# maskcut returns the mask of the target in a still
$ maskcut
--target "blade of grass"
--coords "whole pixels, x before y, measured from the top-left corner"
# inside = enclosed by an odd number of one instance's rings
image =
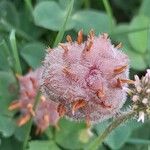
[[[113,15],[112,10],[110,4],[108,0],[103,0],[103,3],[108,16],[109,16],[110,26],[111,34],[113,31],[114,26]]]
[[[62,27],[58,33],[54,43],[53,46],[54,47],[56,47],[58,44],[62,39],[65,32],[66,27],[71,15],[72,10],[73,8],[74,0],[70,0],[72,1],[68,4],[68,6],[66,14],[64,21],[62,25]]]
[[[17,47],[15,34],[15,30],[12,30],[10,34],[10,35],[9,39],[10,37],[10,43],[13,55],[13,56],[15,63],[15,73],[22,74],[22,71],[19,58]]]

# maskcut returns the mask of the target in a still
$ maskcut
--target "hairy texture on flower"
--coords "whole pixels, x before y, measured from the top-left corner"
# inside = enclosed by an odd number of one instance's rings
[[[54,102],[50,100],[51,101],[46,100],[42,95],[41,100],[40,104],[37,106],[36,113],[36,117],[34,119],[35,122],[38,127],[37,130],[37,134],[43,132],[49,125],[56,126],[57,128],[58,119],[59,121],[59,116],[56,110],[57,110],[57,106],[55,102],[54,104]]]
[[[27,74],[28,75],[22,76],[17,75],[18,80],[20,88],[19,95],[19,99],[15,101],[13,101],[9,107],[9,110],[13,110],[18,109],[21,111],[21,116],[17,123],[18,123],[19,126],[25,125],[24,124],[29,121],[32,116],[39,130],[43,131],[45,129],[50,125],[55,125],[57,122],[59,117],[57,111],[57,106],[54,102],[50,101],[48,101],[42,96],[41,96],[37,107],[34,111],[34,106],[37,95],[39,91],[40,86],[39,84],[39,80],[41,73],[42,69],[40,68],[33,72],[34,71],[32,71]],[[48,116],[47,123],[45,120],[46,117],[44,116]]]
[[[132,107],[135,112],[137,112],[137,113],[139,117],[138,116],[138,121],[140,121],[144,122],[144,118],[147,117],[147,119],[150,115],[150,69],[148,69],[146,75],[144,76],[140,79],[139,78],[136,74],[135,77],[135,83],[133,88],[132,86],[131,93],[132,95],[131,96],[133,104]]]
[[[93,31],[90,32],[87,41],[83,42],[83,35],[82,31],[79,31],[77,41],[73,42],[70,36],[67,36],[67,40],[68,42],[61,44],[57,47],[53,49],[48,49],[46,57],[44,61],[42,77],[41,82],[41,89],[46,98],[58,103],[58,113],[62,116],[64,115],[71,119],[76,120],[84,120],[94,122],[101,121],[111,117],[118,112],[123,105],[126,99],[126,93],[122,88],[127,86],[127,83],[132,83],[132,81],[128,79],[128,72],[129,68],[128,63],[128,57],[120,49],[120,44],[117,46],[112,45],[110,40],[107,34],[105,33],[97,37],[95,36]]]

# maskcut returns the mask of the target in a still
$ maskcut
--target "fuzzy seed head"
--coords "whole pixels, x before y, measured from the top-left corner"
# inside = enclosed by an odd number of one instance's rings
[[[83,120],[89,120],[92,122],[97,122],[111,117],[117,112],[118,112],[123,105],[126,99],[126,93],[123,89],[130,82],[128,79],[128,72],[129,68],[128,63],[128,57],[119,49],[112,44],[106,33],[103,34],[97,37],[95,36],[92,30],[89,35],[87,40],[83,43],[83,34],[80,30],[76,42],[67,42],[55,48],[51,51],[47,53],[43,66],[43,71],[41,81],[41,89],[46,98],[51,100],[57,103],[62,106],[66,117],[71,119],[80,121]]]

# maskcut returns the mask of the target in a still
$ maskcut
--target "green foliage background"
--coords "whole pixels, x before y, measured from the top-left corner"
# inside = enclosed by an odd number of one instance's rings
[[[123,47],[123,51],[128,54],[131,62],[131,69],[130,74],[132,79],[133,74],[143,75],[146,69],[150,67],[150,10],[150,0],[133,0],[131,1],[119,0],[51,0],[0,0],[0,150],[22,150],[24,142],[28,135],[29,127],[29,123],[20,128],[17,127],[15,121],[17,116],[16,112],[9,112],[8,107],[11,102],[18,97],[18,88],[16,79],[14,75],[16,73],[23,74],[27,73],[30,68],[35,69],[40,66],[45,54],[45,49],[48,47],[55,47],[59,42],[64,41],[67,34],[70,34],[75,41],[77,32],[82,28],[85,36],[86,36],[91,29],[94,29],[97,35],[103,32],[108,32],[115,45],[122,41]],[[50,127],[44,134],[37,136],[35,134],[35,126],[32,125],[29,142],[27,146],[27,150],[79,150],[86,149],[92,140],[102,133],[111,120],[110,120],[94,125],[92,129],[93,136],[90,140],[85,131],[85,123],[77,123],[62,119],[60,122],[60,130]],[[113,131],[99,148],[101,150],[150,150],[150,130],[149,128],[150,122],[148,121],[143,124],[137,123],[136,120],[131,120]]]

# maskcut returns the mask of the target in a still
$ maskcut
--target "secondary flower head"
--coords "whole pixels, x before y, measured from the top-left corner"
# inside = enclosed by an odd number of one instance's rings
[[[59,116],[57,112],[57,107],[56,103],[52,102],[54,101],[49,100],[49,101],[44,98],[46,97],[42,96],[41,97],[41,101],[37,107],[35,113],[36,111],[36,117],[35,115],[34,120],[37,126],[38,127],[36,133],[38,133],[36,134],[41,133],[50,125],[57,127],[58,127],[57,125],[59,118]]]
[[[135,77],[135,85],[132,89],[131,94],[132,92],[133,110],[139,115],[138,120],[139,121],[140,121],[144,122],[145,116],[147,119],[150,115],[150,69],[148,69],[146,75],[144,76],[140,79],[139,78],[136,74]]]
[[[123,105],[126,99],[126,94],[122,87],[127,87],[127,83],[132,83],[132,81],[128,79],[128,72],[129,68],[128,61],[128,57],[120,49],[120,44],[116,46],[112,45],[110,40],[107,34],[105,33],[97,37],[95,36],[93,30],[89,33],[87,41],[83,42],[83,34],[81,30],[78,33],[77,41],[73,42],[71,36],[67,35],[67,42],[59,45],[59,46],[53,49],[48,49],[46,57],[44,61],[43,68],[41,83],[41,89],[46,98],[58,103],[58,107],[57,109],[60,116],[64,115],[71,119],[76,120],[83,120],[95,122],[101,121],[111,117],[118,112]]]
[[[33,108],[36,100],[37,95],[39,91],[40,86],[39,84],[39,80],[41,73],[41,68],[38,69],[30,72],[27,75],[23,76],[17,76],[19,83],[20,90],[19,93],[19,99],[15,101],[13,101],[9,107],[9,110],[12,110],[19,109],[21,113],[21,117],[20,118],[17,122],[20,127],[30,120],[31,117],[33,117],[36,124],[40,132],[47,128],[50,125],[55,125],[57,122],[59,117],[57,111],[57,106],[54,102],[50,101],[48,101],[42,96],[38,99],[40,99],[38,105],[36,109]],[[45,119],[47,115],[47,122]]]

